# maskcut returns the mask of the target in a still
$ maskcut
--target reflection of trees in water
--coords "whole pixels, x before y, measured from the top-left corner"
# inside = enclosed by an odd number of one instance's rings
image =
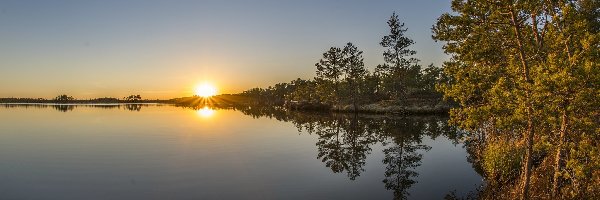
[[[409,195],[408,191],[412,185],[416,183],[416,179],[419,175],[415,170],[421,163],[423,152],[431,148],[422,144],[423,136],[434,138],[443,135],[457,143],[461,133],[446,123],[447,118],[436,116],[420,116],[408,117],[376,115],[306,112],[290,111],[277,107],[253,106],[230,106],[212,107],[216,109],[233,109],[256,118],[265,117],[293,123],[297,127],[299,132],[305,132],[309,134],[315,134],[317,138],[316,146],[318,151],[317,158],[335,173],[345,173],[351,181],[357,179],[365,169],[367,155],[371,153],[373,145],[380,143],[385,147],[383,151],[384,157],[382,161],[386,166],[383,181],[385,188],[392,191],[395,199],[406,199]],[[139,104],[125,104],[125,110],[138,111],[145,105]],[[118,108],[122,105],[101,107],[107,109]],[[73,110],[74,106],[65,110]],[[198,109],[203,107],[189,107]]]
[[[376,135],[366,131],[366,124],[355,115],[351,117],[344,117],[341,115],[332,117],[327,120],[319,121],[320,123],[309,125],[307,131],[318,135],[318,141],[316,145],[318,149],[318,158],[322,160],[334,173],[346,172],[351,181],[357,178],[364,169],[366,157],[371,151],[370,145],[378,141]]]
[[[422,154],[417,151],[420,150],[428,150],[430,147],[420,144],[423,132],[420,127],[416,126],[409,119],[403,119],[399,120],[383,120],[379,123],[380,127],[380,132],[385,139],[382,144],[388,148],[383,149],[384,156],[383,163],[387,165],[385,171],[385,177],[383,181],[387,190],[393,190],[395,199],[405,199],[409,196],[408,189],[417,181],[413,180],[420,174],[413,170],[421,164]]]
[[[415,170],[421,163],[423,152],[431,149],[431,147],[422,144],[423,135],[433,138],[444,135],[456,142],[457,131],[446,124],[446,118],[426,117],[406,117],[397,119],[388,119],[382,120],[376,124],[380,125],[380,132],[385,138],[382,143],[388,148],[383,149],[384,157],[383,162],[386,166],[384,182],[386,189],[394,191],[394,199],[406,199],[409,195],[408,189],[416,183],[416,179],[419,175]]]
[[[87,107],[105,109],[118,109],[123,108],[130,111],[140,111],[144,107],[150,106],[147,104],[0,104],[2,107],[9,108],[48,108],[50,107],[58,111],[63,112],[73,111],[78,107]]]
[[[383,182],[386,189],[391,190],[395,199],[406,199],[409,195],[408,189],[416,183],[416,179],[419,175],[415,170],[421,163],[423,152],[432,148],[422,144],[423,136],[434,138],[443,135],[457,143],[461,133],[446,123],[447,118],[436,116],[424,116],[408,117],[373,115],[355,114],[340,114],[296,112],[277,108],[264,108],[238,107],[237,110],[254,117],[266,117],[291,122],[298,128],[300,132],[304,131],[309,134],[315,134],[318,139],[316,144],[318,152],[317,157],[329,168],[335,173],[346,173],[350,180],[356,180],[364,170],[367,156],[372,150],[371,146],[380,143],[385,147],[383,151],[384,157],[383,162],[386,166]]]
[[[130,111],[140,111],[143,105],[141,104],[125,104],[125,109],[129,110]]]
[[[417,178],[419,174],[414,170],[421,165],[422,154],[418,151],[423,150],[428,150],[432,147],[422,145],[418,142],[414,141],[406,141],[401,139],[399,143],[395,143],[390,147],[383,150],[384,154],[383,164],[387,164],[385,174],[385,178],[383,181],[387,190],[393,190],[395,199],[405,199],[409,196],[408,189],[417,182],[413,178]]]
[[[52,105],[53,108],[59,111],[64,112],[71,111],[76,107],[73,105]]]
[[[371,145],[380,142],[386,147],[383,151],[384,155],[383,163],[387,165],[384,176],[384,182],[386,189],[393,191],[395,199],[405,199],[409,196],[408,189],[413,185],[419,174],[414,170],[421,164],[422,152],[432,148],[422,144],[423,135],[434,138],[440,135],[444,135],[456,141],[457,131],[446,124],[446,118],[440,117],[400,117],[357,115],[334,114],[328,117],[313,118],[312,122],[299,122],[292,120],[297,126],[306,128],[307,132],[317,134],[319,138],[317,145],[319,158],[335,173],[345,171],[351,180],[356,179],[364,169],[366,157],[371,151]]]

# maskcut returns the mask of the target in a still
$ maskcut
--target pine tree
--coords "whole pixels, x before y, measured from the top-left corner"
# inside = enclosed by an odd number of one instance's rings
[[[359,87],[358,85],[369,72],[364,67],[362,52],[349,41],[343,48],[336,47],[332,47],[323,54],[323,58],[319,62],[314,65],[317,67],[317,80],[324,80],[332,83],[335,96],[335,103],[340,103],[341,97],[342,99],[340,84],[342,81],[347,84],[350,95],[350,100],[354,106],[355,110],[356,110],[360,95]]]
[[[334,100],[337,104],[339,100],[339,84],[341,77],[344,73],[343,68],[345,65],[345,61],[342,48],[336,47],[331,47],[329,50],[323,53],[323,58],[317,63],[315,65],[317,69],[316,74],[318,79],[320,79],[332,82],[334,86],[333,91],[335,95]]]
[[[348,84],[348,90],[350,90],[351,98],[352,103],[356,112],[357,110],[359,101],[362,96],[360,89],[360,84],[368,73],[364,66],[362,51],[358,50],[359,49],[350,42],[343,48],[343,52],[345,61],[345,65],[343,69],[346,77],[345,79]]]
[[[376,66],[376,73],[382,75],[382,83],[386,94],[394,98],[397,98],[408,92],[409,87],[415,87],[420,71],[419,60],[413,57],[417,52],[408,48],[415,42],[413,40],[405,36],[407,28],[404,28],[404,23],[400,22],[398,15],[394,12],[387,23],[390,29],[389,35],[383,37],[380,43],[381,46],[387,48],[383,55],[385,64]]]
[[[597,1],[592,0],[574,1],[565,0],[557,1],[517,1],[453,0],[452,9],[457,14],[443,14],[433,28],[434,39],[446,42],[444,50],[453,57],[443,68],[450,80],[439,87],[447,97],[456,100],[462,107],[450,111],[453,122],[466,129],[479,130],[483,127],[493,127],[494,132],[503,133],[510,138],[515,136],[514,132],[520,131],[525,149],[519,196],[523,199],[528,199],[534,141],[541,136],[558,138],[554,180],[552,192],[556,193],[560,186],[561,173],[565,168],[564,154],[567,146],[578,146],[566,142],[598,137],[597,126],[599,89],[598,66],[600,37],[598,33],[599,6]]]

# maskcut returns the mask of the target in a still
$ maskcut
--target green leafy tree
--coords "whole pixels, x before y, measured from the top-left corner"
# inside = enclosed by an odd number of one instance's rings
[[[464,128],[475,131],[485,127],[492,127],[490,134],[504,134],[522,139],[525,151],[521,173],[519,195],[523,199],[529,198],[530,178],[533,166],[533,149],[536,138],[550,137],[558,138],[555,172],[553,191],[558,190],[560,173],[564,167],[563,151],[566,146],[567,134],[572,140],[580,135],[598,135],[592,131],[598,124],[589,118],[597,115],[593,108],[597,106],[598,88],[598,18],[598,1],[574,1],[473,1],[455,0],[451,3],[454,14],[447,13],[441,16],[433,29],[434,39],[446,42],[444,50],[452,56],[451,60],[445,63],[444,70],[449,79],[438,87],[446,96],[459,102],[461,107],[451,111],[452,121]],[[586,123],[572,124],[573,120]]]
[[[600,1],[579,1],[575,2],[565,1],[556,2],[549,2],[544,5],[553,8],[542,14],[548,15],[547,29],[543,29],[544,33],[542,46],[547,53],[544,64],[537,69],[539,76],[534,77],[539,84],[537,95],[545,100],[544,113],[548,114],[550,129],[558,139],[556,150],[552,194],[554,198],[561,194],[560,189],[565,181],[569,177],[574,181],[581,177],[569,176],[577,165],[566,168],[567,164],[566,158],[568,153],[579,154],[569,147],[580,146],[579,143],[595,138],[593,134],[598,127],[597,119],[600,117],[596,111],[600,106],[598,101],[600,93],[600,55],[598,48],[600,44]],[[590,168],[590,163],[572,160],[571,163],[580,163],[582,168]]]

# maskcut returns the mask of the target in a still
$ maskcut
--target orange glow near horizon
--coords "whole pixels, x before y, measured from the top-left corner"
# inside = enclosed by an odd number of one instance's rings
[[[205,107],[196,111],[199,116],[204,118],[208,118],[214,115],[215,111],[215,110],[212,109],[207,106],[205,106]]]
[[[202,83],[204,84],[197,85],[195,89],[195,95],[206,98],[209,97],[213,96],[217,94],[217,90],[215,86],[211,84],[207,83]]]

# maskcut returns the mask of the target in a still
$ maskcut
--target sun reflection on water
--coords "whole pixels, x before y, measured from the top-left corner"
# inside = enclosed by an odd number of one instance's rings
[[[216,111],[212,109],[207,106],[206,106],[203,108],[199,109],[196,111],[199,116],[202,117],[207,118],[213,116],[215,112]]]

